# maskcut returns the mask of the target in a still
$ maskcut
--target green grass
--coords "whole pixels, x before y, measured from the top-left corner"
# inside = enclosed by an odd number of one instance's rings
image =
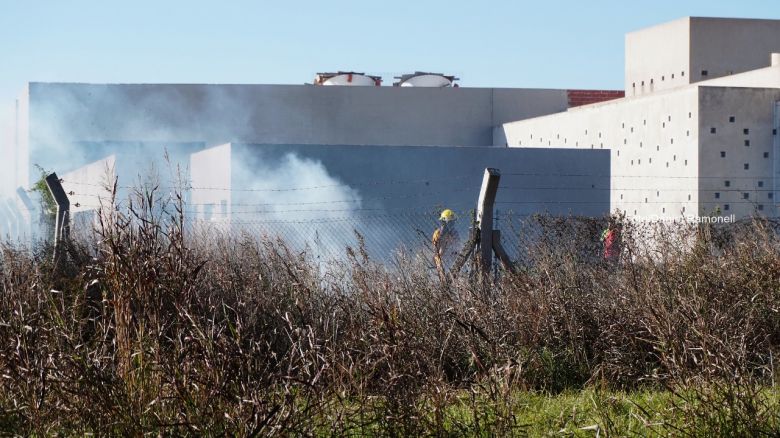
[[[512,391],[509,395],[492,397],[463,390],[454,391],[437,400],[426,399],[409,408],[416,412],[426,414],[406,425],[393,423],[386,405],[378,400],[359,417],[355,416],[338,430],[319,430],[321,435],[383,436],[389,433],[406,436],[416,435],[461,436],[524,436],[535,437],[568,436],[577,437],[610,436],[752,436],[751,431],[744,428],[744,418],[738,414],[729,418],[725,409],[718,411],[697,396],[702,388],[686,390],[683,397],[666,390],[640,390],[629,392],[588,388],[578,391],[569,390],[555,395],[529,391]],[[765,387],[759,393],[776,409],[780,400],[780,390]],[[717,415],[721,422],[706,421],[700,416],[690,415],[703,409]],[[761,433],[772,430],[771,423],[762,422]],[[351,409],[340,403],[341,414]],[[324,417],[319,423],[328,424]],[[326,413],[335,417],[336,412]],[[366,409],[365,401],[361,406]]]

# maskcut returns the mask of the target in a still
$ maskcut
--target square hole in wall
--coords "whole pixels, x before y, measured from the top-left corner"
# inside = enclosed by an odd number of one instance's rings
[[[730,182],[729,180],[725,180],[724,182],[724,186],[726,187],[730,187]]]
[[[750,134],[749,133],[749,129],[748,128],[744,128],[743,130],[743,134],[746,135]]]
[[[727,211],[730,209],[730,205],[729,204],[725,204],[724,206],[724,210]]]
[[[710,133],[713,134],[717,133],[716,132],[716,128],[715,127],[711,127],[710,129]]]
[[[729,118],[729,122],[732,123],[736,122],[735,121],[735,116],[730,116]]]
[[[750,140],[744,140],[744,145],[746,146],[750,146]]]
[[[764,152],[763,155],[764,158],[768,158],[769,156],[769,152]]]
[[[701,72],[701,76],[705,77],[708,76],[708,70],[702,70]]]
[[[726,152],[725,151],[721,151],[720,154],[721,158],[725,158],[726,154]]]
[[[715,192],[714,194],[714,198],[717,199],[721,198],[720,197],[720,193],[719,192]]]
[[[749,163],[744,163],[744,170],[749,170]]]
[[[745,192],[744,194],[743,192],[743,199],[749,199],[749,193]]]
[[[764,186],[764,182],[762,181],[758,181],[758,187],[760,188]]]

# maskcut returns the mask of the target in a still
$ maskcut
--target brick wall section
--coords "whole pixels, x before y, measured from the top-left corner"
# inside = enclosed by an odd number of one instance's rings
[[[621,90],[567,90],[568,100],[569,107],[575,107],[595,103],[612,100],[625,97],[625,91]]]

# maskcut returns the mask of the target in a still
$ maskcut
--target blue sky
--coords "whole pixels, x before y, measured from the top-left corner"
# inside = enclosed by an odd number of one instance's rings
[[[459,76],[462,86],[490,87],[623,88],[623,36],[626,32],[688,15],[769,18],[780,18],[780,10],[774,1],[611,1],[452,1],[378,2],[342,0],[329,2],[279,1],[223,1],[171,0],[97,1],[75,0],[46,1],[0,0],[0,105],[10,105],[26,81],[224,83],[302,83],[311,80],[317,71],[351,69],[385,76],[386,83],[399,74],[416,70],[438,71]]]

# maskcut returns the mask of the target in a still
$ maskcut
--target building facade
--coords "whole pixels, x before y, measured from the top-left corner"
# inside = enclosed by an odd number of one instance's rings
[[[646,219],[722,215],[748,216],[753,214],[776,215],[777,182],[780,156],[777,131],[780,126],[780,56],[780,21],[761,20],[688,18],[627,35],[626,46],[626,98],[574,108],[561,113],[507,123],[497,129],[495,138],[511,147],[611,149],[611,209],[623,211],[630,216]],[[717,56],[715,49],[719,44],[723,53]]]

